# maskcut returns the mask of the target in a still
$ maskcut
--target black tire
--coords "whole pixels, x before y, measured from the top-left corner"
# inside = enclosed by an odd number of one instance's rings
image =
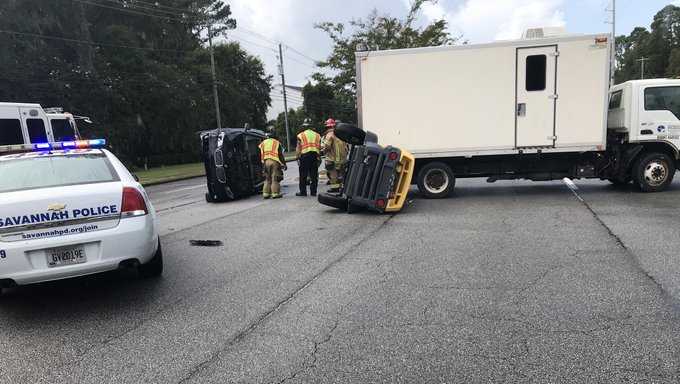
[[[335,135],[341,140],[352,145],[363,145],[365,141],[366,137],[366,132],[358,127],[352,124],[340,123],[335,129]]]
[[[346,197],[332,194],[324,193],[320,193],[317,198],[318,202],[325,205],[342,210],[343,211],[347,211],[348,203]]]
[[[450,167],[444,163],[440,162],[433,162],[425,165],[419,172],[417,178],[417,183],[419,191],[425,198],[432,199],[439,199],[448,197],[453,192],[455,185],[455,177]]]
[[[153,257],[150,261],[145,264],[141,264],[138,268],[139,274],[144,278],[151,278],[161,276],[163,271],[163,259],[161,245],[159,239],[157,250]]]
[[[205,197],[206,202],[211,203],[215,202],[215,201],[210,193],[207,193],[206,192]]]
[[[672,182],[676,169],[676,165],[673,159],[669,156],[663,153],[649,153],[642,154],[633,167],[633,178],[638,188],[643,192],[658,192],[666,190]]]

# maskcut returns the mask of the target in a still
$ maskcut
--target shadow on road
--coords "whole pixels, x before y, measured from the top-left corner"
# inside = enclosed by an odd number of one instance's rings
[[[45,325],[58,319],[78,319],[90,314],[96,314],[100,317],[113,316],[120,312],[128,312],[133,307],[142,308],[148,306],[150,302],[155,300],[164,286],[162,278],[156,279],[141,279],[135,270],[129,269],[115,271],[63,280],[11,288],[4,291],[0,301],[0,320],[4,319],[27,320],[37,323],[44,321]]]

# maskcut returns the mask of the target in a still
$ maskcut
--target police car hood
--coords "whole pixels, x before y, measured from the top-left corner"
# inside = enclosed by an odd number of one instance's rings
[[[106,182],[102,183],[35,189],[2,193],[0,200],[0,240],[6,240],[7,234],[81,225],[85,223],[96,223],[105,224],[97,228],[102,229],[118,225],[121,207],[123,185],[119,182]]]

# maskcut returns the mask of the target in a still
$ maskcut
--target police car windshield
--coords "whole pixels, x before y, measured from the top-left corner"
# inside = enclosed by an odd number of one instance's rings
[[[104,154],[62,154],[60,155],[52,155],[17,157],[0,161],[0,193],[14,191],[62,186],[119,181],[118,176],[110,163]]]

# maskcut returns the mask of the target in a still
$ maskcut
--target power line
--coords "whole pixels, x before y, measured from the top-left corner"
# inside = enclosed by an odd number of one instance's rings
[[[194,50],[163,49],[165,48],[154,48],[113,44],[81,40],[62,37],[23,32],[7,30],[0,30],[0,33],[9,34],[19,36],[24,36],[42,39],[62,41],[95,46],[111,47],[116,48],[134,49],[148,51],[173,52],[177,53],[192,52]]]
[[[175,15],[179,15],[189,13],[197,14],[197,13],[188,9],[175,7],[164,5],[157,3],[151,3],[139,0],[103,0],[109,2],[118,4],[124,7],[128,4],[132,6],[155,11],[161,11],[171,13],[173,10]]]
[[[235,30],[238,31],[239,29],[246,33],[250,34],[260,39],[268,42],[275,45],[279,43],[266,36],[255,31],[249,29],[242,26],[237,25]],[[314,59],[291,46],[283,42],[280,43],[288,49],[289,49],[294,53],[306,59],[311,61],[316,64],[321,61]]]
[[[113,10],[121,12],[135,15],[152,17],[166,20],[170,20],[182,22],[186,22],[190,19],[198,20],[199,18],[193,17],[195,18],[181,18],[173,17],[166,15],[161,15],[148,13],[136,10],[117,7],[111,6],[104,4],[87,0],[69,0],[72,1],[78,2],[92,6]]]
[[[320,62],[322,60],[317,60],[310,57],[294,48],[286,44],[284,44],[287,48],[301,56],[311,61],[315,64]]]

